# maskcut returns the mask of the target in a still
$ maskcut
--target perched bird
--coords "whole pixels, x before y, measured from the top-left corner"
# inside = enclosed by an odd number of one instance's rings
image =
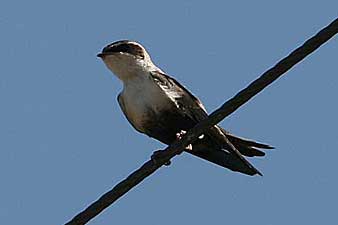
[[[136,130],[169,145],[187,131],[193,127],[198,123],[208,117],[206,110],[200,101],[183,86],[174,79],[166,74],[153,63],[148,53],[142,45],[136,42],[127,40],[121,40],[108,45],[97,56],[101,58],[105,64],[123,83],[123,89],[117,99],[122,110],[127,119]],[[232,149],[224,143],[220,143],[218,138],[214,132],[207,131],[185,151],[189,153],[202,158],[223,167],[249,175],[262,174],[249,163],[242,155],[247,156],[263,156],[266,154],[257,148],[268,149],[273,148],[268,145],[245,139],[236,136],[215,125],[214,128],[225,134],[229,141],[234,145],[237,150]]]

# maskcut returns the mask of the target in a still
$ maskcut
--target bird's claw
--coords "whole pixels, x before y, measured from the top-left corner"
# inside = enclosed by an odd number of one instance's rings
[[[179,141],[183,136],[184,134],[185,136],[186,132],[187,131],[182,130],[178,133],[176,133],[176,137]]]
[[[158,160],[161,156],[162,158],[162,155],[165,150],[158,150],[154,152],[153,153],[151,157],[152,161],[153,160],[156,165],[157,163],[157,158]],[[169,161],[168,161],[165,163],[164,164],[165,166],[169,166],[171,163],[170,159]]]
[[[178,133],[176,133],[176,136],[177,140],[181,140],[184,134],[185,135],[187,132],[183,130],[182,130]],[[184,149],[187,150],[192,151],[192,145],[190,144]]]

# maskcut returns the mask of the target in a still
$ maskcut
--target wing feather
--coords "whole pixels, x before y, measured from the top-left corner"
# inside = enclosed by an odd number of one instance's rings
[[[176,99],[178,106],[181,107],[181,112],[184,113],[194,120],[197,123],[203,120],[208,118],[208,115],[203,105],[197,97],[192,94],[182,85],[173,78],[165,74],[158,72],[152,73],[152,75],[160,85],[170,86],[175,92],[179,93],[181,97]],[[248,167],[257,173],[260,174],[260,173],[250,162],[245,159],[242,155],[236,148],[232,148],[226,144],[224,142],[223,138],[218,133],[222,133],[226,135],[219,126],[216,125],[210,129],[207,133],[215,142],[220,144],[223,146],[243,163]]]

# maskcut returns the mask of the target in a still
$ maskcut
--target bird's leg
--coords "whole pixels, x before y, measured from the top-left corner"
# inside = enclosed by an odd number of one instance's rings
[[[157,159],[161,157],[162,157],[162,155],[165,150],[156,150],[158,151],[154,151],[151,157],[151,159],[155,162],[153,163],[157,164]],[[169,166],[171,163],[170,159],[168,162],[164,163],[165,166]]]
[[[154,152],[153,153],[151,157],[151,158],[155,163],[156,164],[157,159],[160,158],[165,150],[158,150]],[[176,133],[176,139],[179,140],[183,137],[184,134],[186,134],[186,131],[182,130],[178,133]],[[192,151],[192,144],[189,144],[185,149],[185,150]],[[164,164],[165,166],[169,166],[171,163],[170,159],[169,161]],[[200,139],[203,138],[202,134],[200,138]]]
[[[187,132],[183,130],[182,130],[178,133],[176,133],[176,137],[178,141],[179,140],[182,139],[183,135],[185,135]],[[190,144],[184,149],[187,150],[192,151],[192,144]]]

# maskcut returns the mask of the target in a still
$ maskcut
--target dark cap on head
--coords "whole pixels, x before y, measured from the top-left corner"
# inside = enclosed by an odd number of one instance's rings
[[[123,41],[118,41],[110,44],[103,48],[102,53],[100,53],[96,56],[100,57],[104,57],[102,56],[120,52],[123,53],[127,53],[134,56],[144,59],[144,53],[143,49],[139,45],[134,42],[126,40],[121,40]]]

